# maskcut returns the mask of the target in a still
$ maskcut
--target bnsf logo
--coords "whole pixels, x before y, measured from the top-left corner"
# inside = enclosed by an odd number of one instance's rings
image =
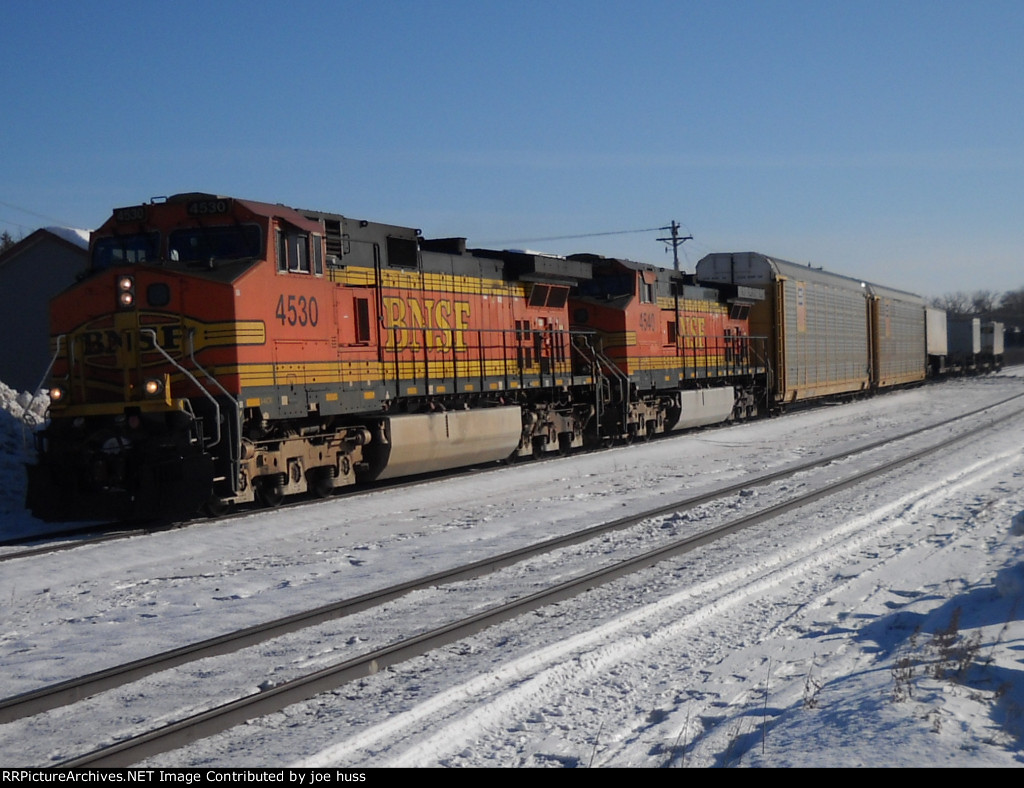
[[[684,336],[699,337],[704,337],[706,334],[706,319],[702,317],[682,317],[681,322],[682,333]]]
[[[425,347],[443,352],[464,352],[467,348],[465,333],[469,328],[470,302],[441,299],[428,299],[384,297],[383,301],[386,333],[385,348],[389,350],[420,349]]]
[[[142,352],[155,350],[153,335],[147,332],[138,334],[113,330],[88,330],[80,335],[83,351],[86,357],[98,355],[112,354],[122,349],[133,351],[136,345]],[[179,324],[154,327],[159,345],[170,354],[181,349],[183,330]]]
[[[175,358],[182,358],[185,341],[185,329],[180,323],[167,323],[144,328],[141,332],[137,327],[123,327],[87,326],[76,334],[74,353],[91,366],[103,368],[117,368],[127,365],[153,366],[166,363],[166,359],[156,348],[157,343],[169,355]],[[138,353],[138,360],[133,358]]]

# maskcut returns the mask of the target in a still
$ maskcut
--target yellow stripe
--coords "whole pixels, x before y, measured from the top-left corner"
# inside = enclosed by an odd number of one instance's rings
[[[648,357],[624,359],[619,360],[627,375],[642,371],[651,372],[663,371],[694,372],[716,376],[729,375],[730,363],[726,362],[723,355],[716,355],[695,359]],[[735,367],[741,367],[740,362],[731,362]],[[755,369],[755,364],[748,365],[751,370]]]
[[[524,299],[527,294],[526,284],[519,282],[506,282],[496,279],[483,279],[467,276],[388,269],[381,269],[381,287],[415,291],[424,290],[466,295],[499,296]],[[347,267],[343,269],[332,269],[330,278],[332,282],[353,286],[371,286],[375,284],[375,277],[373,268]]]
[[[329,384],[359,387],[382,381],[402,381],[430,379],[461,379],[463,385],[476,383],[482,378],[497,378],[542,377],[540,365],[521,368],[511,359],[486,361],[432,362],[428,364],[422,361],[392,362],[313,362],[302,364],[256,364],[215,366],[208,371],[215,376],[238,376],[243,389],[256,387],[280,385],[319,385]],[[543,373],[546,380],[550,374],[556,376],[556,385],[564,385],[566,378],[571,377],[571,364],[567,361],[553,364],[550,370]],[[171,378],[180,384],[181,375]]]
[[[295,383],[361,383],[377,380],[432,378],[463,378],[537,376],[541,375],[540,365],[521,368],[512,360],[493,360],[482,363],[478,361],[438,362],[409,361],[396,364],[392,362],[313,362],[302,364],[255,364],[235,366],[217,366],[210,369],[210,373],[218,376],[239,375],[243,387]],[[558,362],[545,375],[567,376],[571,374],[570,362]]]

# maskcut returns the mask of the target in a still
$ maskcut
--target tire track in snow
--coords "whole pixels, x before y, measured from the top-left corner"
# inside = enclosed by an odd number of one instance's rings
[[[828,530],[811,542],[782,551],[683,590],[617,618],[601,626],[536,651],[441,692],[413,708],[295,764],[302,767],[328,767],[339,763],[366,762],[366,757],[382,756],[380,765],[405,767],[434,765],[447,753],[454,753],[509,717],[524,716],[538,706],[539,700],[554,691],[564,692],[567,684],[584,684],[610,668],[680,636],[686,631],[776,587],[785,586],[814,567],[839,558],[898,528],[908,517],[1005,468],[1020,459],[1020,450],[1010,450],[949,473],[921,488]],[[663,625],[659,621],[672,619],[675,609],[697,598],[718,594],[718,598]],[[388,754],[423,732],[428,735],[392,757]],[[636,627],[644,631],[629,634]],[[439,723],[446,715],[450,722]],[[474,707],[464,714],[467,704]]]

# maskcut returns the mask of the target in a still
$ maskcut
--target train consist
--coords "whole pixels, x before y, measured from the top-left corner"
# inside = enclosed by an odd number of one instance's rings
[[[962,369],[983,357],[929,346],[933,315],[916,296],[750,253],[708,255],[692,276],[634,262],[589,255],[562,257],[503,250],[467,249],[464,238],[425,240],[416,229],[195,192],[117,210],[92,236],[88,276],[52,300],[50,424],[37,435],[38,462],[29,467],[28,507],[43,519],[178,517],[253,501],[272,507],[294,493],[328,494],[345,485],[639,438],[778,410],[791,403],[920,382],[933,370]]]

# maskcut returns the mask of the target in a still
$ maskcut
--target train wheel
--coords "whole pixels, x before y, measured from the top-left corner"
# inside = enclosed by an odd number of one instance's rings
[[[267,508],[275,508],[281,505],[285,497],[282,488],[266,485],[260,487],[258,498],[261,504]]]
[[[330,497],[334,491],[334,477],[333,468],[329,467],[316,469],[311,475],[309,483],[309,488],[315,497],[322,498]]]
[[[202,507],[202,511],[206,516],[214,518],[219,517],[226,513],[229,507],[229,504],[216,495],[212,495]]]
[[[274,508],[280,506],[284,499],[285,495],[284,491],[283,480],[279,478],[280,474],[260,479],[256,487],[256,497],[260,504],[268,508]]]

